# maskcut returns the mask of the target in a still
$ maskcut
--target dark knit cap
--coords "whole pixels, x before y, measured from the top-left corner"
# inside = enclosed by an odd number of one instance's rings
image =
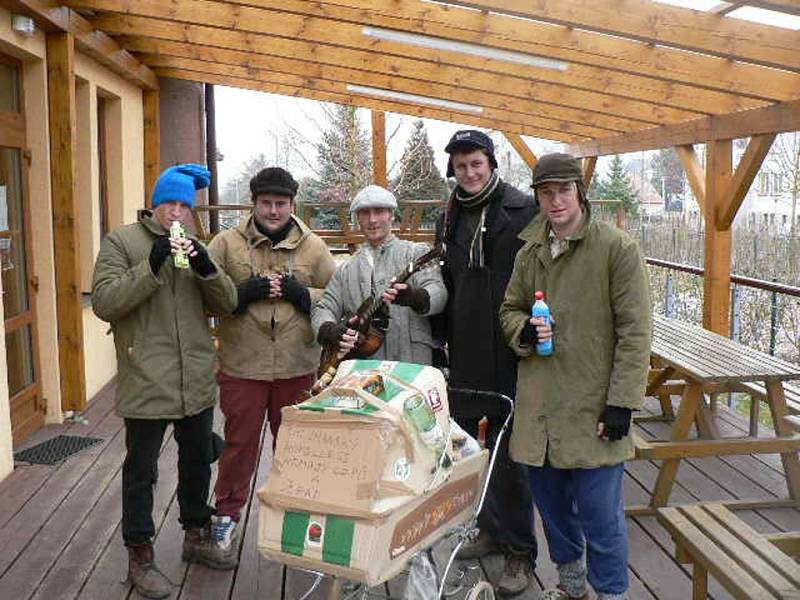
[[[479,149],[485,150],[487,152],[490,164],[493,168],[497,168],[497,164],[494,153],[494,145],[492,140],[489,136],[482,132],[477,130],[458,130],[451,138],[445,148],[445,152],[451,155],[448,162],[446,177],[454,177],[454,170],[452,164],[452,154],[462,152],[469,152]]]
[[[252,196],[254,200],[260,194],[274,194],[294,198],[298,189],[298,184],[287,170],[279,167],[270,167],[260,170],[250,181],[250,188]]]

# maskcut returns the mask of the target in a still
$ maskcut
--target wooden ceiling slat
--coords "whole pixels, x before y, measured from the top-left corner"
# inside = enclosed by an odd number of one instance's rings
[[[120,40],[128,49],[138,52],[157,56],[140,55],[140,60],[151,65],[159,64],[160,57],[172,57],[194,59],[224,65],[231,65],[254,69],[263,69],[287,73],[301,73],[307,77],[325,79],[362,85],[372,85],[384,89],[434,96],[517,112],[522,114],[561,119],[569,123],[590,124],[594,127],[607,130],[609,135],[644,127],[642,122],[594,113],[590,111],[560,107],[556,113],[547,105],[497,93],[490,93],[472,89],[450,87],[430,82],[424,82],[404,77],[393,76],[299,60],[248,53],[240,51],[147,38],[135,38],[127,37]]]
[[[508,14],[635,39],[649,43],[664,45],[787,70],[800,71],[800,32],[658,3],[647,0],[542,0],[535,2],[524,0],[444,0],[448,4],[461,5]]]
[[[155,75],[102,31],[98,31],[83,17],[71,9],[61,6],[58,2],[51,0],[0,0],[0,5],[12,11],[26,14],[34,18],[39,26],[46,31],[61,31],[73,34],[76,48],[100,62],[122,77],[140,87],[150,90],[158,89],[158,82]]]
[[[722,60],[717,57],[683,51],[590,32],[578,29],[518,19],[485,11],[464,10],[458,7],[413,0],[324,0],[315,4],[322,15],[327,16],[330,5],[349,8],[359,14],[369,10],[371,20],[380,19],[388,28],[417,30],[421,33],[443,37],[450,35],[462,40],[500,46],[500,39],[508,43],[501,46],[551,58],[610,69],[774,101],[792,100],[800,96],[800,74],[779,71],[741,62]],[[281,0],[233,0],[260,6],[271,6]]]
[[[295,87],[306,87],[312,90],[335,93],[345,95],[353,93],[346,89],[346,83],[312,77],[305,73],[301,75],[291,73],[229,65],[224,65],[191,59],[157,56],[150,56],[146,62],[152,67],[160,70],[169,68],[195,72],[197,82],[203,80],[204,73],[222,76],[228,75],[235,78]],[[496,108],[485,108],[482,114],[484,118],[498,122],[506,122],[509,126],[525,125],[537,128],[563,132],[568,135],[578,135],[582,137],[595,137],[605,131],[587,124],[574,124],[551,118],[526,115]],[[457,94],[449,96],[440,96],[440,99],[469,103],[470,99]],[[437,97],[428,93],[427,97]],[[410,93],[419,94],[418,90]],[[413,101],[408,104],[418,104]]]
[[[208,83],[308,99],[319,101],[350,105],[377,110],[450,122],[456,122],[499,131],[505,124],[471,114],[427,107],[351,94],[347,95],[313,90],[303,87],[296,87],[219,75],[205,74],[202,80]],[[522,126],[509,128],[519,134],[558,141],[566,141],[576,136],[565,136],[562,132]],[[179,69],[159,69],[155,71],[161,76],[192,81],[197,81],[198,73]]]
[[[291,58],[312,59],[331,64],[391,74],[414,73],[416,78],[459,86],[466,86],[491,92],[502,89],[507,94],[538,101],[635,119],[655,124],[681,122],[698,114],[690,112],[592,92],[583,91],[463,68],[399,57],[387,57],[367,51],[311,43],[301,40],[259,35],[198,25],[182,24],[151,18],[110,14],[94,18],[93,23],[102,30],[114,34],[145,36],[202,45],[214,46],[268,55],[272,54]]]
[[[197,25],[211,24],[215,27],[250,34],[296,38],[315,43],[366,50],[383,54],[460,66],[467,64],[474,70],[481,70],[555,86],[631,99],[694,113],[717,114],[758,106],[764,102],[714,91],[581,65],[572,65],[565,73],[504,61],[464,55],[456,52],[433,50],[396,42],[383,41],[363,36],[362,25],[310,16],[226,3],[214,0],[181,0],[167,5],[160,0],[75,0],[97,9]]]
[[[661,126],[611,137],[570,145],[567,151],[579,157],[607,155],[698,143],[714,140],[727,140],[757,135],[800,130],[800,101],[796,100],[733,114],[707,117],[675,125]]]

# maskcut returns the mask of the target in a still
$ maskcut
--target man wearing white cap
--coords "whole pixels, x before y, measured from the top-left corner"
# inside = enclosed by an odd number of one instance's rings
[[[441,312],[447,302],[447,293],[438,268],[419,271],[404,283],[393,283],[392,278],[399,274],[410,262],[428,251],[427,245],[398,239],[391,230],[398,201],[391,192],[377,185],[369,185],[360,191],[351,202],[350,213],[355,215],[366,242],[347,262],[339,267],[329,282],[321,299],[312,311],[311,322],[319,343],[325,346],[338,346],[344,350],[350,351],[361,341],[343,317],[354,314],[366,297],[379,295],[386,308],[382,315],[384,322],[388,313],[388,327],[383,345],[373,354],[371,358],[430,364],[432,357],[432,337],[427,316]]]

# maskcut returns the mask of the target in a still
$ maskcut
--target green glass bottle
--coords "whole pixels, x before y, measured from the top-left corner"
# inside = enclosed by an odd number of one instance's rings
[[[181,223],[178,221],[172,221],[170,229],[170,238],[172,239],[181,240],[186,239],[185,230]],[[176,251],[174,255],[174,265],[176,268],[185,269],[190,267],[187,253],[184,251]]]

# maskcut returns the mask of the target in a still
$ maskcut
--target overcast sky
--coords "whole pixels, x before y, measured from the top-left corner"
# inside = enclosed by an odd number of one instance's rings
[[[326,123],[325,116],[319,102],[221,86],[215,86],[217,140],[218,150],[225,157],[218,164],[221,189],[240,172],[243,164],[261,152],[272,162],[288,168],[296,178],[315,175],[310,165],[317,164],[317,155],[313,145],[319,142]],[[387,137],[398,130],[387,146],[387,162],[390,167],[400,158],[415,117],[386,113]],[[446,169],[447,156],[443,150],[452,134],[459,129],[473,127],[451,123],[425,119],[430,142],[434,150],[437,165],[443,175]],[[281,146],[281,139],[291,130],[295,131],[305,161],[296,153],[290,153],[291,159],[287,165],[287,154]],[[559,144],[525,137],[536,154],[559,149]],[[368,110],[359,110],[359,116],[366,130],[370,130],[370,114]]]

